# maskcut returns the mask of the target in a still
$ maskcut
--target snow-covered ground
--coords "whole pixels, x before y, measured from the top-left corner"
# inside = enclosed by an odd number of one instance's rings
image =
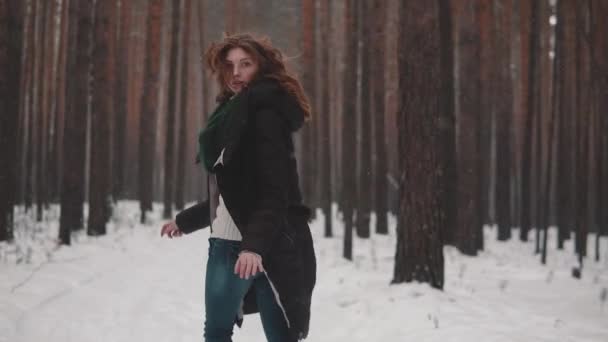
[[[565,251],[555,251],[555,230],[550,230],[548,264],[543,266],[534,252],[534,233],[530,234],[530,242],[522,243],[516,240],[503,243],[495,241],[496,231],[486,226],[485,233],[486,250],[477,257],[464,256],[452,247],[444,247],[446,279],[444,292],[420,283],[390,285],[394,265],[395,221],[391,220],[390,234],[386,236],[373,235],[369,240],[354,239],[354,262],[342,260],[342,225],[335,217],[335,238],[323,238],[323,217],[311,224],[318,258],[318,278],[313,300],[311,329],[308,341],[404,341],[429,342],[468,341],[543,341],[608,342],[608,304],[602,306],[608,284],[608,239],[602,238],[601,249],[604,253],[600,262],[593,261],[594,249],[590,248],[581,280],[572,278],[571,269],[576,263],[571,240],[567,242]],[[46,222],[34,225],[29,217],[19,211],[15,245],[0,244],[0,341],[5,342],[128,342],[203,341],[204,279],[209,233],[208,229],[175,239],[159,238],[161,204],[155,204],[155,210],[146,226],[138,223],[138,203],[126,201],[118,206],[105,237],[88,237],[84,234],[75,234],[72,247],[56,247],[58,208],[54,205],[47,214]],[[242,329],[235,328],[234,341],[265,341],[258,315],[247,315]],[[593,235],[589,237],[589,247],[595,244]]]

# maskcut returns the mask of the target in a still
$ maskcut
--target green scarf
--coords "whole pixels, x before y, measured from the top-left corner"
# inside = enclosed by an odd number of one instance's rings
[[[230,108],[234,101],[233,102],[234,96],[232,98],[220,104],[211,115],[208,120],[206,127],[199,132],[198,141],[198,161],[203,161],[206,170],[213,174],[213,167],[220,155],[221,151],[224,147],[220,145],[222,135],[225,134],[225,122],[230,113]]]

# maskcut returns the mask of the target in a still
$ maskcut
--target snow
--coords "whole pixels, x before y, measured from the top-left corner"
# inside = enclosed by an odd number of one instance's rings
[[[550,229],[548,265],[540,265],[540,255],[534,255],[534,233],[530,232],[530,242],[523,243],[517,240],[498,243],[494,227],[485,227],[485,250],[476,257],[464,256],[451,246],[444,247],[446,283],[442,292],[422,283],[390,284],[394,265],[395,243],[395,219],[391,216],[389,235],[354,240],[354,259],[351,263],[342,258],[342,227],[340,219],[333,217],[335,237],[323,238],[323,217],[319,211],[319,218],[311,224],[318,261],[317,285],[313,296],[311,330],[307,341],[490,341],[500,342],[527,341],[608,341],[608,305],[602,306],[608,284],[608,238],[601,239],[602,260],[595,262],[595,235],[589,235],[589,252],[581,280],[573,278],[570,273],[576,262],[571,239],[562,252],[555,249],[555,229]],[[105,237],[89,237],[83,232],[75,233],[71,247],[56,246],[59,208],[52,205],[43,222],[37,223],[21,208],[17,210],[16,240],[14,244],[0,243],[0,342],[46,341],[50,342],[203,341],[204,279],[209,233],[207,229],[174,239],[160,238],[162,205],[156,203],[147,223],[139,224],[138,202],[125,201],[119,203]],[[233,341],[265,341],[259,315],[246,315],[242,330],[235,326]]]

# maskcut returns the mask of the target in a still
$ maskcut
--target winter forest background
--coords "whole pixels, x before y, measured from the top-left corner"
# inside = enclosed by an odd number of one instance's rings
[[[160,226],[183,208],[208,196],[205,171],[194,163],[197,135],[215,106],[216,84],[202,67],[202,51],[226,32],[248,32],[269,37],[299,76],[313,105],[313,121],[295,136],[301,184],[306,204],[317,210],[311,224],[319,266],[311,325],[310,341],[459,341],[482,338],[488,341],[608,341],[608,180],[608,0],[256,0],[0,0],[0,341],[134,341],[200,340],[202,334],[203,286],[208,228],[174,242],[159,238]],[[235,333],[235,340],[264,341],[260,324],[248,323]],[[199,261],[182,263],[194,254]]]

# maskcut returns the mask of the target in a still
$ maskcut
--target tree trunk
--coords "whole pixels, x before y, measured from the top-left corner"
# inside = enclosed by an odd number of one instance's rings
[[[301,66],[302,70],[301,77],[303,87],[306,94],[310,96],[311,102],[315,102],[312,96],[315,90],[315,46],[315,1],[311,0],[304,0],[302,3],[302,62]],[[313,208],[317,207],[314,194],[315,169],[314,147],[315,143],[313,139],[313,124],[306,124],[300,132],[302,139],[302,187],[303,199],[305,203],[309,203]],[[315,108],[315,104],[311,103],[312,108]]]
[[[528,233],[531,227],[531,208],[533,193],[531,190],[532,154],[532,145],[533,127],[534,119],[537,114],[537,104],[538,100],[537,96],[538,68],[539,30],[540,25],[538,17],[539,13],[538,2],[534,1],[531,5],[530,16],[529,55],[529,65],[527,75],[528,91],[526,100],[527,108],[525,115],[523,152],[522,156],[521,207],[521,227],[520,240],[527,241]]]
[[[115,76],[114,63],[115,25],[116,1],[97,1],[95,7],[95,19],[93,57],[93,70],[91,126],[91,157],[90,172],[89,211],[87,233],[92,236],[106,234],[106,224],[110,216],[112,187],[111,180],[111,124],[114,112],[113,95]]]
[[[576,9],[576,37],[577,53],[576,60],[577,72],[576,89],[577,93],[576,97],[577,121],[577,136],[576,145],[577,147],[575,173],[576,189],[578,194],[576,210],[576,252],[579,258],[579,270],[583,268],[583,257],[587,256],[587,238],[590,222],[589,199],[588,195],[590,191],[589,184],[589,124],[590,99],[590,72],[589,35],[588,8],[586,2],[577,2]]]
[[[598,146],[596,157],[598,165],[597,178],[598,176],[597,193],[596,219],[598,227],[596,234],[596,261],[600,261],[600,253],[599,248],[600,240],[600,236],[608,234],[608,195],[608,136],[604,133],[608,131],[608,99],[608,41],[605,36],[608,29],[608,25],[605,19],[608,14],[608,2],[599,0],[591,0],[591,28],[592,32],[591,41],[593,48],[593,71],[594,101],[598,118],[596,133],[598,136],[598,140],[595,146]]]
[[[189,80],[188,74],[189,70],[188,64],[189,58],[188,48],[190,45],[191,14],[190,16],[191,6],[191,0],[185,0],[184,9],[185,16],[184,19],[181,47],[183,51],[181,65],[181,94],[180,99],[181,103],[180,110],[180,120],[179,137],[177,174],[176,209],[181,211],[184,206],[185,174],[185,165],[189,164],[192,160],[186,158],[188,131],[187,119],[188,117],[188,100]]]
[[[44,140],[46,108],[44,108],[43,98],[45,81],[44,78],[44,71],[46,47],[45,40],[45,30],[47,19],[47,8],[51,5],[46,0],[38,4],[36,33],[37,41],[36,45],[40,48],[36,50],[34,71],[35,69],[35,74],[33,87],[33,104],[32,109],[35,116],[35,125],[33,153],[35,187],[36,211],[36,221],[41,222],[43,218],[43,209],[45,201],[43,180],[44,176]]]
[[[178,56],[179,48],[180,12],[180,1],[173,1],[171,9],[171,43],[169,67],[169,78],[168,99],[167,118],[164,169],[164,203],[163,218],[167,219],[172,216],[172,212],[174,188],[174,145],[175,137],[174,133],[175,127],[175,122],[178,106],[177,97],[178,95],[177,90]],[[183,14],[188,16],[188,13]]]
[[[480,66],[481,86],[481,110],[482,114],[480,123],[481,127],[481,158],[480,162],[482,163],[481,178],[483,192],[481,201],[482,205],[481,209],[484,223],[491,224],[495,223],[495,208],[494,198],[495,188],[493,182],[494,178],[492,174],[494,159],[492,151],[494,136],[493,129],[494,123],[495,83],[494,66],[497,56],[494,25],[495,17],[493,13],[493,0],[482,0],[479,4],[479,18],[481,49],[481,62]],[[479,244],[483,244],[482,240]],[[480,249],[484,247],[479,246]]]
[[[456,145],[455,126],[456,122],[455,111],[454,45],[453,32],[453,21],[452,10],[449,0],[439,0],[439,7],[440,32],[441,54],[441,77],[442,81],[441,100],[440,104],[442,116],[441,118],[440,133],[445,142],[441,157],[445,162],[446,169],[443,175],[444,179],[442,183],[446,185],[445,194],[441,199],[442,203],[441,205],[445,210],[445,220],[448,222],[457,222],[457,195],[458,187],[456,163]],[[443,225],[441,235],[442,235],[444,244],[454,244],[455,235],[453,226]]]
[[[441,236],[442,226],[445,222],[441,199],[445,190],[441,173],[445,171],[445,162],[441,158],[444,142],[440,130],[440,102],[434,94],[439,94],[441,89],[440,68],[440,35],[438,3],[433,1],[422,2],[415,0],[402,1],[400,12],[399,41],[402,46],[398,55],[399,71],[399,97],[400,101],[397,125],[399,129],[399,156],[401,173],[400,194],[401,201],[398,223],[397,247],[393,283],[416,281],[427,282],[435,288],[442,289],[444,282],[443,240]]]
[[[225,26],[226,24],[225,30],[228,34],[232,34],[236,33],[236,31],[240,29],[239,24],[240,15],[239,10],[239,5],[237,0],[228,0],[224,2],[225,10]]]
[[[561,98],[562,102],[559,107],[560,134],[558,136],[560,159],[558,163],[558,178],[559,182],[557,207],[559,232],[557,245],[559,249],[563,249],[564,240],[570,239],[571,232],[575,227],[575,206],[577,193],[575,187],[575,175],[576,137],[575,126],[577,110],[576,103],[576,18],[575,14],[576,0],[560,0],[558,7],[558,18],[563,24],[563,63],[564,67],[560,72],[564,78]]]
[[[551,99],[552,104],[551,109],[551,116],[548,123],[548,130],[549,137],[547,143],[548,149],[544,175],[542,185],[543,197],[540,220],[540,225],[543,230],[543,243],[541,253],[541,263],[546,264],[547,247],[548,239],[548,230],[550,223],[550,205],[552,197],[551,188],[553,174],[554,156],[555,133],[558,129],[558,124],[557,120],[559,109],[558,99],[563,87],[563,74],[558,72],[564,67],[562,62],[563,38],[563,23],[557,22],[555,34],[555,46],[553,64],[553,74],[554,79],[552,88]],[[557,5],[560,6],[559,0]]]
[[[388,221],[387,217],[388,211],[388,186],[387,175],[388,171],[387,162],[387,145],[385,131],[385,73],[386,73],[384,60],[386,53],[386,28],[387,6],[386,2],[379,0],[373,1],[373,28],[372,45],[371,78],[373,93],[372,97],[373,105],[373,110],[375,149],[374,153],[375,167],[375,196],[376,234],[388,234]]]
[[[113,150],[113,176],[112,191],[114,200],[125,197],[125,159],[127,147],[126,144],[126,134],[128,122],[128,98],[130,45],[131,39],[132,27],[131,18],[133,10],[133,5],[131,1],[125,0],[120,0],[119,32],[118,38],[116,43],[118,47],[115,51],[116,58],[115,63],[117,74],[116,76],[115,107]]]
[[[343,92],[342,145],[342,192],[341,197],[344,227],[343,257],[352,261],[353,238],[352,234],[353,226],[353,212],[355,207],[354,198],[356,195],[356,175],[350,166],[356,165],[356,156],[354,147],[356,143],[356,108],[355,103],[356,89],[356,73],[352,72],[357,68],[357,38],[356,34],[357,24],[356,5],[358,0],[346,0],[344,20],[345,26],[345,41],[346,45],[344,55],[344,75]]]
[[[24,39],[23,44],[23,56],[21,64],[21,74],[19,106],[20,113],[19,130],[21,137],[18,143],[17,155],[19,167],[17,175],[18,179],[18,186],[16,203],[25,204],[27,199],[30,195],[27,195],[25,191],[26,188],[28,171],[26,167],[29,153],[29,136],[31,135],[29,125],[30,119],[29,106],[29,92],[31,81],[31,63],[33,47],[33,11],[34,7],[31,0],[27,0],[22,9],[24,13],[23,34]]]
[[[333,237],[332,195],[331,168],[331,160],[330,123],[331,113],[329,100],[330,98],[329,93],[330,89],[329,82],[321,82],[319,113],[316,118],[320,123],[320,148],[319,152],[320,170],[320,205],[325,217],[324,232],[325,237]],[[320,34],[320,40],[321,52],[319,68],[319,72],[322,78],[328,77],[330,72],[329,63],[330,63],[329,54],[331,41],[326,34]],[[321,0],[319,12],[320,28],[321,32],[330,32],[330,4],[329,0]]]
[[[361,0],[358,2],[359,28],[360,32],[361,64],[361,79],[359,96],[361,100],[360,115],[360,134],[359,145],[360,143],[359,156],[358,194],[356,230],[358,238],[370,238],[370,221],[371,199],[372,194],[371,187],[371,125],[370,76],[370,16],[367,15],[370,11],[369,1]]]
[[[140,132],[139,153],[139,195],[141,214],[141,223],[146,223],[146,212],[152,210],[154,180],[153,180],[155,160],[154,159],[156,148],[156,129],[158,98],[160,84],[159,80],[161,48],[160,50],[163,6],[164,2],[161,0],[150,0],[148,3],[146,43],[146,52],[143,91],[141,102]]]
[[[66,98],[66,74],[68,47],[69,0],[61,0],[60,30],[59,53],[55,78],[55,84],[56,94],[52,97],[56,104],[55,109],[53,148],[51,155],[51,178],[53,187],[51,191],[51,198],[53,202],[60,202],[60,196],[61,174],[63,158],[63,134],[65,118]]]
[[[477,255],[478,243],[481,239],[483,219],[481,212],[481,184],[480,180],[481,166],[480,144],[481,100],[480,93],[481,89],[480,60],[480,42],[478,21],[479,11],[477,1],[470,0],[455,2],[455,13],[458,19],[456,28],[457,32],[457,40],[456,47],[458,51],[457,87],[458,119],[457,149],[458,153],[458,215],[455,244],[461,252],[467,255]]]
[[[35,151],[34,144],[36,135],[34,123],[37,121],[35,107],[35,94],[37,75],[36,68],[39,51],[38,37],[40,16],[38,15],[41,6],[39,0],[32,0],[32,13],[29,27],[31,32],[29,36],[29,45],[31,49],[29,56],[29,60],[26,73],[27,77],[27,82],[24,89],[27,94],[24,106],[27,117],[27,129],[28,133],[26,145],[26,149],[27,156],[25,162],[25,167],[24,171],[25,175],[24,195],[26,212],[33,206],[35,185],[34,180],[35,164]]]
[[[68,40],[68,61],[66,71],[66,78],[70,76],[70,82],[66,82],[66,111],[63,141],[63,153],[65,157],[62,170],[61,205],[59,238],[62,244],[70,245],[70,231],[83,229],[83,210],[85,179],[86,138],[88,113],[89,77],[91,58],[89,51],[90,37],[92,30],[92,11],[93,1],[71,1],[69,11],[70,22]]]
[[[19,94],[21,78],[21,70],[23,35],[23,19],[24,13],[23,6],[12,0],[0,0],[0,70],[3,70],[3,77],[0,77],[0,112],[3,113],[0,118],[0,171],[0,193],[3,193],[0,197],[0,241],[11,241],[15,238],[13,232],[14,216],[13,212],[16,198],[17,171],[19,164],[15,163],[17,147],[17,130],[19,118]]]
[[[512,219],[511,212],[511,163],[512,155],[511,151],[512,131],[511,123],[513,90],[510,69],[511,22],[513,5],[512,0],[508,0],[495,5],[496,15],[496,45],[499,58],[496,62],[496,88],[498,96],[496,98],[496,179],[496,218],[498,226],[498,240],[504,241],[511,238]]]

